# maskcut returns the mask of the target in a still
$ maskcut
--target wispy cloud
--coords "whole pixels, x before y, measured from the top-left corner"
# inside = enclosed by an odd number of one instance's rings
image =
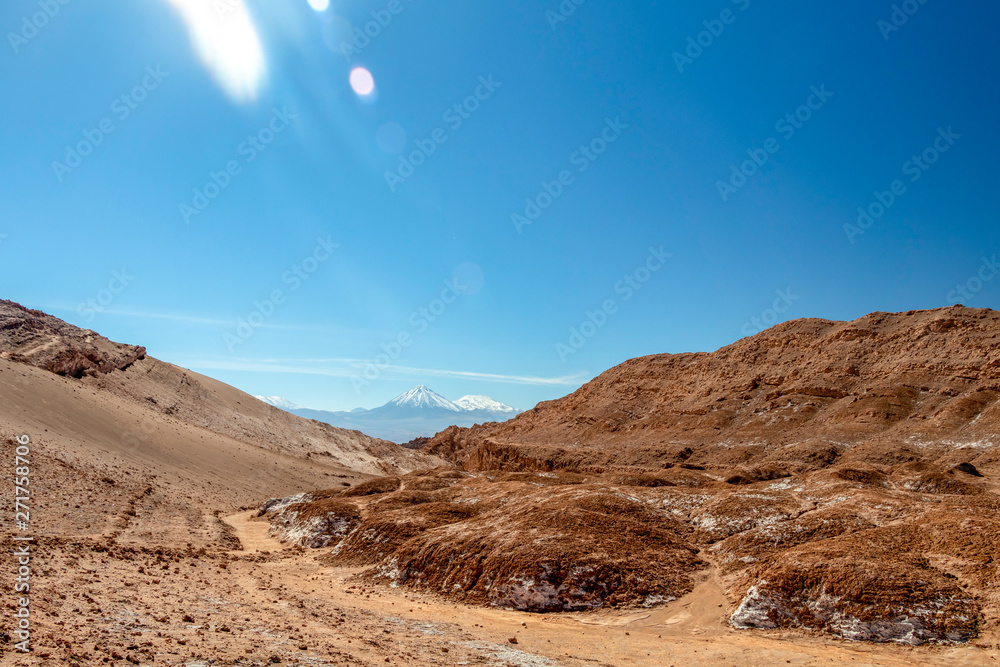
[[[523,376],[483,373],[479,372],[436,369],[427,369],[397,366],[389,366],[388,370],[407,375],[429,375],[435,377],[442,377],[464,379],[476,379],[510,383],[534,385],[575,385],[587,380],[588,376],[582,373],[564,376],[546,378],[534,376]]]
[[[370,362],[363,359],[339,358],[315,359],[235,359],[180,359],[173,362],[197,370],[221,370],[281,374],[297,374],[339,377],[357,377],[359,368]],[[579,384],[590,378],[584,373],[553,377],[525,376],[442,369],[432,369],[390,365],[384,368],[383,375],[434,377],[474,380],[541,386],[570,386]]]
[[[221,326],[231,326],[231,322],[217,319],[170,313],[157,313],[111,309],[103,309],[100,314],[105,315],[149,319],[157,319],[189,323],[207,324]],[[46,312],[76,312],[78,308],[61,305],[46,305],[39,307]]]
[[[103,315],[147,319],[154,319],[185,323],[200,324],[224,327],[232,327],[237,320],[224,320],[216,318],[203,317],[173,313],[161,313],[113,309],[102,309],[99,314]],[[311,330],[315,331],[330,329],[328,328],[302,325],[287,325],[268,323],[262,323],[259,328],[282,330],[293,330],[300,331]],[[77,312],[78,308],[62,305],[44,305],[38,307],[45,312]]]
[[[296,365],[237,359],[230,360],[173,358],[170,362],[196,371],[211,370],[226,370],[230,371],[283,374],[315,375],[337,377],[350,377],[357,374],[352,368],[323,368],[312,365]]]
[[[220,370],[277,374],[313,375],[350,378],[358,376],[360,371],[371,362],[367,359],[332,357],[306,358],[249,358],[213,359],[180,356],[172,358],[170,362],[195,370]],[[434,369],[391,365],[383,368],[383,376],[408,377],[435,377],[538,386],[575,386],[589,380],[590,376],[583,372],[555,377],[526,376],[445,369]],[[165,313],[112,309],[103,310],[102,315],[160,320],[184,323],[226,327],[232,326],[233,321],[173,313]],[[322,327],[265,323],[260,327],[279,330],[348,331],[337,327]],[[49,305],[40,307],[47,312],[76,312],[76,308],[63,305]]]

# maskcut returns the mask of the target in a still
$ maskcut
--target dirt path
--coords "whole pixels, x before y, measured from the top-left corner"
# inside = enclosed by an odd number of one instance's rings
[[[748,666],[849,664],[860,667],[997,664],[996,654],[969,647],[921,647],[852,643],[795,632],[755,632],[734,630],[724,622],[731,610],[717,579],[711,575],[690,594],[663,607],[643,612],[618,612],[612,611],[543,615],[461,605],[406,589],[364,585],[351,577],[365,568],[329,568],[318,562],[312,553],[271,569],[275,582],[302,595],[325,600],[338,606],[442,630],[446,636],[470,636],[485,645],[506,646],[517,654],[508,656],[511,665],[636,665],[649,667],[739,665]],[[517,638],[517,646],[508,644],[508,638]]]
[[[696,636],[717,633],[726,626],[731,611],[729,602],[724,595],[722,588],[717,579],[713,576],[695,588],[690,594],[651,614],[649,618],[636,624],[642,630],[670,636],[687,635]]]
[[[577,622],[587,625],[622,628],[631,632],[641,632],[672,637],[710,635],[717,634],[725,630],[728,617],[731,612],[730,605],[723,593],[722,586],[713,572],[689,594],[664,606],[649,611],[611,614],[603,613],[580,615],[576,618]]]
[[[717,581],[709,575],[691,594],[657,609],[559,614],[534,614],[463,605],[408,589],[368,585],[354,577],[365,568],[332,568],[320,560],[329,549],[299,551],[266,537],[267,524],[256,519],[250,511],[224,517],[245,546],[245,552],[203,552],[166,549],[164,554],[118,545],[100,552],[81,544],[47,556],[51,566],[38,581],[37,651],[25,656],[0,655],[0,665],[17,664],[26,667],[70,667],[120,662],[125,654],[136,664],[183,665],[332,665],[431,667],[460,664],[508,667],[756,667],[793,666],[912,667],[931,665],[974,667],[999,664],[1000,652],[968,646],[913,647],[848,643],[804,632],[737,632],[722,622],[728,610]],[[13,576],[0,583],[13,588]]]
[[[251,510],[224,517],[223,521],[232,527],[243,548],[241,551],[234,551],[233,554],[283,550],[287,546],[266,534],[270,524],[265,521],[256,521],[256,510]]]
[[[299,616],[300,606],[339,609],[353,618],[367,618],[386,626],[380,633],[407,626],[428,634],[432,646],[483,650],[509,665],[529,666],[584,665],[604,666],[633,665],[656,667],[671,665],[709,666],[737,664],[746,666],[786,664],[815,666],[837,664],[864,666],[968,665],[997,664],[997,654],[968,647],[919,647],[848,643],[803,633],[735,631],[725,623],[732,610],[717,577],[711,572],[690,594],[661,607],[645,611],[616,612],[612,611],[542,615],[463,605],[404,589],[365,585],[351,577],[365,568],[330,568],[316,558],[327,550],[316,550],[299,557],[256,565],[229,566],[242,590],[241,604],[278,612],[289,622],[307,624],[310,642],[333,640],[334,627],[310,614]],[[287,546],[265,534],[269,525],[250,511],[224,517],[241,541],[245,550],[233,554],[286,550]],[[410,658],[412,664],[428,664],[421,659]],[[517,638],[517,645],[509,644],[508,638]]]

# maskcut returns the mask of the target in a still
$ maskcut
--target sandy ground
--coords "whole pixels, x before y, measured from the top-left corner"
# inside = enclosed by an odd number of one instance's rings
[[[267,535],[269,524],[255,519],[258,512],[254,510],[249,510],[225,517],[224,522],[233,528],[233,533],[241,543],[241,549],[230,551],[235,555],[282,550],[286,548],[280,541]]]
[[[716,582],[708,577],[693,593],[662,608],[640,611],[540,615],[466,606],[402,590],[363,585],[352,578],[359,570],[327,567],[317,559],[325,550],[305,550],[280,544],[266,535],[268,524],[247,510],[222,517],[241,544],[235,550],[116,545],[109,539],[38,540],[32,654],[12,653],[10,644],[0,644],[0,664],[32,666],[139,665],[309,665],[501,665],[527,667],[558,665],[713,665],[997,665],[998,651],[976,647],[912,647],[847,643],[805,633],[733,631],[723,624],[729,607]],[[11,627],[9,603],[4,609],[4,625]]]
[[[489,662],[519,664],[676,665],[771,665],[778,664],[809,665],[853,663],[859,665],[978,665],[996,661],[997,652],[971,648],[915,648],[844,643],[802,634],[737,632],[724,625],[730,608],[717,581],[710,576],[690,594],[662,608],[636,613],[610,612],[546,615],[469,607],[395,589],[354,585],[350,578],[358,570],[328,568],[317,563],[316,556],[325,550],[315,550],[282,562],[281,571],[272,573],[288,588],[299,582],[310,582],[302,592],[325,603],[378,615],[389,613],[408,627],[430,626],[443,631],[441,646],[467,645],[470,641],[504,649]],[[266,536],[267,524],[253,518],[254,512],[245,512],[225,518],[244,543],[244,550],[233,554],[252,553],[265,549],[284,549],[282,544]],[[428,656],[430,665],[440,661]],[[508,639],[517,638],[516,647]]]
[[[711,571],[691,594],[657,609],[541,615],[466,606],[405,590],[361,584],[354,569],[328,567],[320,559],[329,549],[303,550],[268,538],[267,523],[253,512],[266,498],[360,483],[371,476],[345,465],[373,454],[345,449],[342,456],[317,456],[305,446],[289,449],[284,443],[320,427],[289,420],[253,403],[254,419],[224,427],[245,396],[180,373],[178,396],[192,395],[173,412],[143,405],[165,405],[166,380],[136,380],[136,388],[161,391],[147,401],[0,359],[0,480],[9,493],[0,495],[0,591],[0,665],[75,667],[95,665],[183,665],[187,667],[271,665],[497,665],[531,667],[558,665],[725,665],[994,665],[1000,660],[998,637],[984,637],[970,645],[913,647],[849,643],[811,633],[734,631],[723,622],[732,610]],[[13,554],[13,435],[31,434],[31,654],[14,650],[16,560]],[[196,410],[215,401],[222,407],[201,419]],[[167,380],[180,371],[165,369]],[[289,437],[264,438],[270,432]]]
[[[32,566],[32,654],[13,652],[14,595],[0,596],[0,665],[83,667],[89,665],[309,665],[508,665],[528,667],[555,665],[841,665],[992,665],[1000,656],[995,637],[972,645],[911,647],[848,643],[810,633],[734,631],[723,622],[731,609],[716,580],[709,576],[689,595],[662,608],[621,613],[615,611],[541,615],[466,606],[406,590],[370,586],[352,578],[359,570],[329,567],[319,560],[328,549],[302,550],[267,537],[268,524],[252,510],[222,502],[222,484],[216,478],[209,495],[193,496],[190,489],[213,479],[195,467],[162,464],[154,475],[140,467],[84,459],[80,449],[69,462],[41,437],[33,453],[37,516]],[[15,565],[9,551],[0,568],[0,590],[12,591]],[[294,481],[288,471],[259,489],[258,501]],[[328,479],[325,473],[302,464],[295,470]],[[0,537],[9,546],[13,535],[4,525]],[[250,495],[245,481],[238,484],[240,498]],[[5,444],[0,461],[12,453]]]

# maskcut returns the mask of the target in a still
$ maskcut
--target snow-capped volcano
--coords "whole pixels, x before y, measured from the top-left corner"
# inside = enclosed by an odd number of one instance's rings
[[[279,396],[253,396],[256,398],[275,407],[288,411],[299,409],[302,407]]]
[[[370,435],[402,443],[420,436],[430,436],[452,425],[469,426],[478,423],[507,420],[519,413],[517,409],[481,395],[467,395],[453,402],[423,385],[419,385],[376,408],[369,410],[359,408],[348,412],[332,412],[299,407],[280,397],[256,397],[261,400],[304,417],[326,422],[335,426],[362,431]]]
[[[514,415],[520,411],[508,405],[498,402],[487,396],[477,395],[467,395],[453,402],[464,411],[482,411],[494,413],[498,415]]]
[[[417,409],[428,413],[443,410],[456,413],[473,413],[480,417],[499,417],[508,418],[520,412],[512,407],[499,402],[487,396],[477,395],[467,395],[453,402],[438,394],[424,385],[420,385],[398,396],[376,410],[381,412],[394,411],[401,409]]]
[[[463,408],[448,400],[423,385],[420,385],[389,401],[383,408],[391,406],[398,407],[421,408],[438,408],[456,412],[461,412]]]

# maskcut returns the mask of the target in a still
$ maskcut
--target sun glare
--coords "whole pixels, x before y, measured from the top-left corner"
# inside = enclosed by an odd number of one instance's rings
[[[327,10],[329,6],[329,0],[308,0],[309,4],[315,11],[319,12],[323,12]]]
[[[247,102],[255,100],[265,73],[265,65],[262,47],[252,19],[244,4],[235,0],[219,0],[215,2],[206,2],[202,0],[168,0],[184,21],[187,26],[195,52],[220,86],[231,99],[238,102]]]

